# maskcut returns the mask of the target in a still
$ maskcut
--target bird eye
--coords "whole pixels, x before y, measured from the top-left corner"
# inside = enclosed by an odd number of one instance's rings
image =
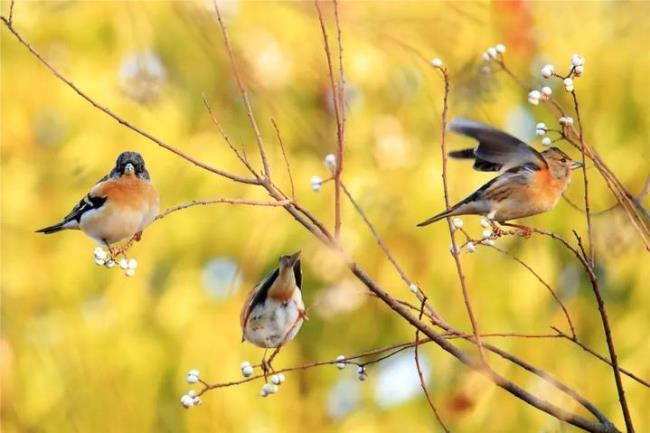
[[[563,158],[560,159],[561,162],[567,162],[567,159],[563,157]]]

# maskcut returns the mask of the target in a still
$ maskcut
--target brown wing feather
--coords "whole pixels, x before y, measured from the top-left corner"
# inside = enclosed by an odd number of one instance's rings
[[[533,148],[515,137],[488,125],[473,121],[459,118],[452,121],[449,126],[451,130],[475,139],[480,143],[473,151],[475,160],[474,168],[481,171],[498,171],[528,164],[533,164],[540,169],[547,167],[547,163],[541,154]],[[469,158],[467,149],[460,152],[451,153],[453,157]]]

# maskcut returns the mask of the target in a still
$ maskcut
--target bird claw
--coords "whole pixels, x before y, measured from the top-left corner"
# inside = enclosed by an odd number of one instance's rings
[[[309,320],[309,316],[307,315],[307,311],[305,310],[299,310],[299,313],[298,318],[302,320],[307,321]]]

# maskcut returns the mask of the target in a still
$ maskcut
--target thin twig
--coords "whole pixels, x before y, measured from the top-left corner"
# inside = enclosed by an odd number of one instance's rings
[[[171,207],[163,211],[158,215],[156,216],[155,220],[161,219],[174,212],[195,206],[201,206],[215,204],[225,204],[242,205],[253,206],[270,207],[285,206],[291,203],[291,200],[271,201],[266,201],[232,198],[217,198],[219,199],[197,200],[192,200],[188,202]]]
[[[13,28],[7,18],[1,16],[0,19],[21,44],[27,48],[30,52],[60,80],[93,106],[124,126],[169,151],[203,169],[236,182],[248,184],[259,184],[257,179],[248,178],[236,175],[211,166],[194,158],[177,148],[166,143],[149,133],[132,124],[112,111],[91,98],[75,84],[63,75],[55,68],[28,42]]]
[[[336,166],[334,171],[335,191],[335,210],[334,235],[337,240],[340,236],[341,220],[340,179],[343,168],[344,142],[344,115],[342,112],[344,109],[344,103],[340,99],[344,92],[338,93],[334,75],[334,70],[327,32],[319,3],[319,0],[314,0],[323,39],[330,83],[333,109],[334,109],[337,131],[337,139]],[[337,13],[336,18],[336,24],[339,35],[339,53],[341,53],[340,27]]]
[[[611,361],[596,352],[577,339],[577,337],[572,337],[555,327],[552,327],[557,333],[559,337],[561,337],[577,345],[581,348],[586,352],[590,354],[609,365],[612,366]],[[622,367],[619,367],[619,371],[637,382],[649,388],[650,388],[650,382],[646,381],[630,371]]]
[[[593,246],[593,235],[592,218],[590,209],[589,190],[589,183],[586,162],[584,133],[578,99],[575,90],[571,90],[571,95],[573,100],[575,113],[576,113],[579,137],[583,177],[585,214],[586,218],[587,226],[589,257],[590,264],[593,268],[595,265],[595,254]]]
[[[9,8],[8,21],[10,27],[12,25],[13,17],[13,12],[14,8],[15,0],[11,0]]]
[[[478,344],[479,353],[482,363],[488,368],[487,363],[479,335],[479,330],[478,325],[471,303],[470,295],[468,290],[456,240],[451,218],[446,217],[451,242],[451,253],[453,257],[461,287],[465,305],[471,324],[473,333]],[[447,177],[447,168],[448,156],[446,138],[447,134],[448,112],[448,100],[450,89],[450,79],[446,67],[436,68],[440,70],[444,83],[443,109],[441,119],[441,139],[440,146],[442,157],[442,175],[445,208],[449,210],[450,206]]]
[[[261,134],[257,123],[254,116],[247,92],[240,77],[239,72],[232,47],[229,38],[227,28],[223,22],[217,1],[218,0],[214,0],[214,6],[221,31],[223,36],[226,49],[228,53],[232,71],[238,86],[241,97],[246,109],[246,113],[254,133],[262,161],[263,168],[266,178],[270,178],[270,167],[267,158]]]
[[[440,416],[436,408],[428,391],[421,367],[419,357],[419,343],[420,339],[419,336],[420,332],[418,328],[415,333],[415,342],[414,355],[416,367],[421,387],[429,405],[436,419],[443,430],[448,433],[451,431],[449,430]],[[421,303],[419,315],[419,319],[422,320],[423,315],[426,302],[426,296]]]
[[[295,189],[290,163],[286,151],[280,132],[279,128],[275,120],[271,118],[271,121],[274,127],[281,150],[286,167],[290,183],[291,193],[291,198],[295,201]]]
[[[542,279],[540,275],[525,262],[516,256],[509,252],[498,247],[493,245],[488,245],[499,252],[510,257],[517,262],[527,269],[539,282],[547,288],[551,295],[562,310],[567,321],[569,327],[571,331],[571,335],[575,336],[576,334],[572,319],[571,318],[567,308],[565,306],[562,301],[552,288],[546,281]]]

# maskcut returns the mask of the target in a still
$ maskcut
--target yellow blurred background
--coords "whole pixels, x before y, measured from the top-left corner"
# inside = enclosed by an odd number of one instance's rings
[[[118,153],[133,149],[143,154],[164,208],[193,199],[224,197],[264,198],[262,191],[211,175],[147,141],[90,106],[43,67],[3,26],[1,38],[2,242],[2,338],[0,345],[2,432],[22,432],[424,432],[438,429],[414,375],[411,351],[369,368],[366,382],[357,381],[352,367],[339,372],[332,366],[290,374],[277,396],[259,398],[260,381],[206,393],[202,407],[184,411],[178,399],[191,387],[183,381],[189,368],[198,368],[207,382],[237,380],[241,361],[258,362],[263,351],[240,342],[239,310],[249,289],[276,264],[279,255],[303,249],[304,297],[313,308],[310,320],[274,363],[278,367],[347,355],[414,338],[412,329],[372,298],[331,253],[327,251],[281,209],[219,205],[186,209],[153,224],[130,252],[140,263],[134,278],[93,264],[93,242],[77,231],[41,236],[33,230],[57,222],[113,164]],[[506,61],[518,75],[539,89],[541,64],[550,62],[563,72],[575,51],[586,57],[585,75],[576,80],[588,141],[593,144],[630,191],[638,195],[650,168],[650,60],[646,45],[650,37],[650,3],[592,2],[367,2],[342,2],[340,9],[347,80],[347,149],[344,179],[411,277],[420,283],[436,308],[457,328],[470,330],[451,256],[445,223],[416,230],[415,224],[443,208],[439,143],[442,88],[439,75],[412,51],[443,59],[452,74],[451,116],[464,116],[495,124],[540,147],[534,123],[558,124],[546,108],[529,105],[525,93],[503,74],[481,74],[481,53],[500,41],[507,46]],[[256,164],[254,141],[227,60],[210,1],[163,2],[16,1],[13,25],[55,66],[98,101],[136,125],[201,160],[233,172],[245,174],[210,121],[201,100],[204,94],[235,144],[243,146]],[[279,184],[289,186],[270,118],[276,119],[288,150],[299,200],[330,225],[332,221],[332,184],[311,192],[310,177],[328,175],[322,158],[335,149],[336,138],[320,30],[312,2],[222,2],[222,7]],[[648,256],[625,217],[618,210],[594,218],[596,257],[621,364],[648,381],[650,377],[650,301]],[[455,432],[568,432],[577,430],[535,410],[466,369],[431,344],[422,348],[429,387],[442,415]],[[547,333],[552,325],[567,330],[562,314],[544,287],[520,265],[490,249],[481,248],[475,255],[462,255],[480,328],[485,332]],[[607,351],[591,287],[573,257],[547,238],[498,240],[497,245],[524,259],[555,288],[570,310],[580,338],[602,355]],[[498,339],[495,343],[550,372],[602,408],[622,429],[623,421],[610,368],[564,340]],[[344,205],[343,243],[366,270],[396,297],[412,296],[385,259],[362,222],[348,203]],[[585,234],[585,216],[562,200],[554,211],[525,221],[571,238],[571,229]],[[566,408],[585,414],[534,377],[492,356],[491,365],[523,386]],[[451,201],[461,199],[491,175],[472,171],[469,163],[449,162]],[[650,390],[623,376],[637,432],[650,430]],[[604,209],[615,202],[594,168],[590,170],[594,210]],[[577,172],[567,196],[581,203],[582,177]],[[465,228],[477,235],[482,231],[476,217],[466,217]],[[468,140],[450,135],[450,148],[469,145]],[[559,100],[569,108],[562,86],[554,87]],[[323,5],[327,20],[332,24],[332,5]],[[9,3],[2,0],[1,14],[8,14]]]

